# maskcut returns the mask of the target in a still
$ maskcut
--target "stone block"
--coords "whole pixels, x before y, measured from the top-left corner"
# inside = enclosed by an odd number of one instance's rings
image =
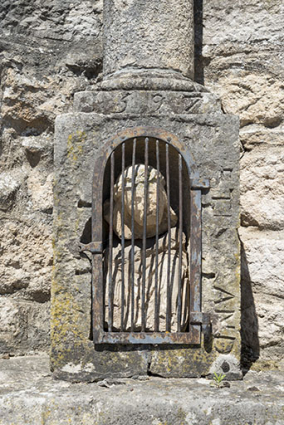
[[[246,345],[250,347],[255,357],[259,357],[260,367],[265,365],[265,358],[267,364],[273,366],[273,363],[280,365],[282,362],[280,353],[283,348],[283,319],[282,314],[284,306],[283,297],[283,280],[282,273],[284,262],[284,238],[283,231],[279,232],[267,231],[259,231],[256,229],[247,229],[241,228],[240,236],[243,246],[242,275],[242,283],[244,295],[242,305],[243,313],[242,326],[243,340]]]
[[[0,293],[4,295],[13,294],[12,296],[40,302],[44,302],[50,300],[50,286],[52,259],[52,250],[50,232],[50,226],[29,221],[25,222],[19,227],[17,220],[6,221],[6,225],[1,228],[1,238],[2,260],[0,267],[1,275],[6,277],[0,282]]]
[[[55,248],[55,265],[52,288],[52,365],[55,375],[70,379],[96,380],[103,376],[128,376],[138,374],[155,373],[165,376],[197,376],[208,373],[213,362],[222,354],[231,354],[238,362],[240,358],[240,318],[238,307],[240,302],[239,283],[239,244],[236,230],[239,224],[238,190],[239,172],[238,119],[220,114],[192,114],[189,110],[182,114],[172,115],[163,114],[153,115],[147,99],[142,93],[139,98],[145,110],[144,115],[136,114],[135,108],[130,112],[98,114],[94,106],[87,112],[78,112],[58,117],[56,121],[55,146],[55,206],[54,210]],[[214,192],[204,192],[203,239],[208,276],[215,275],[214,286],[210,282],[202,307],[202,311],[211,313],[218,333],[211,341],[203,341],[199,347],[165,347],[161,349],[145,346],[120,346],[94,345],[91,339],[91,279],[89,260],[79,252],[79,242],[90,216],[92,178],[94,170],[94,160],[104,142],[126,128],[138,127],[162,128],[175,135],[193,157],[192,179],[198,173],[201,179],[209,178]],[[213,212],[216,195],[226,202],[229,193],[231,209],[230,214],[216,217]],[[230,299],[219,295],[230,292]],[[232,310],[236,309],[238,314],[232,315]],[[77,110],[82,108],[77,103]],[[80,94],[83,103],[84,96]]]
[[[15,200],[15,196],[17,191],[20,187],[23,182],[24,176],[24,172],[23,174],[20,170],[16,170],[18,171],[12,173],[7,171],[0,174],[0,205],[2,210],[7,210],[13,206]]]
[[[0,331],[0,351],[2,354],[23,355],[28,352],[45,351],[49,345],[49,307],[50,307],[49,303],[41,304],[28,302],[23,300],[15,300],[10,298],[2,297],[0,301],[1,330]]]
[[[34,210],[38,210],[45,211],[52,210],[53,206],[53,177],[52,173],[46,176],[46,179],[42,174],[42,173],[34,169],[29,175],[27,180],[28,192],[31,197]]]
[[[260,148],[246,153],[241,162],[241,208],[242,224],[245,226],[256,226],[261,229],[282,230],[284,225],[284,218],[283,175],[284,151],[276,147],[268,151]]]

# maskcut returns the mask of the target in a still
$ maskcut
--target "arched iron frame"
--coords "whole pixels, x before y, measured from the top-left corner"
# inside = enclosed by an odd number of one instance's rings
[[[199,179],[194,162],[187,147],[180,143],[176,136],[162,129],[150,127],[135,127],[120,132],[110,139],[99,149],[94,168],[92,203],[92,242],[82,247],[82,250],[89,250],[92,254],[92,291],[93,295],[92,304],[93,315],[92,319],[94,343],[127,344],[200,344],[201,325],[207,325],[209,321],[208,315],[201,312],[201,247],[202,231],[201,226],[202,222],[201,211],[201,191],[209,188],[209,181],[205,179]],[[104,306],[103,287],[104,283],[103,268],[103,194],[104,174],[108,160],[115,149],[125,141],[139,137],[156,138],[174,147],[184,160],[190,177],[190,229],[191,233],[190,240],[190,311],[189,330],[185,332],[109,332],[104,330]]]

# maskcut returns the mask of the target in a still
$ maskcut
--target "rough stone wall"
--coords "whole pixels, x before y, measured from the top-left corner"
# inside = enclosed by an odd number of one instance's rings
[[[62,0],[19,0],[15,1],[7,0],[0,3],[0,39],[1,81],[0,93],[1,105],[1,121],[0,228],[1,251],[0,274],[0,352],[19,354],[49,349],[49,324],[50,290],[52,265],[53,155],[53,133],[55,116],[70,110],[75,91],[84,89],[90,82],[94,82],[101,71],[102,54],[101,49],[102,1]]]
[[[52,263],[51,254],[53,130],[55,115],[71,111],[74,92],[83,90],[100,78],[102,61],[102,1],[56,0],[7,0],[0,4],[1,110],[2,121],[0,190],[1,246],[0,283],[1,305],[0,352],[17,354],[49,349],[48,319],[49,315],[49,297]],[[196,79],[213,92],[220,95],[225,112],[241,116],[241,187],[242,227],[240,233],[243,249],[242,276],[242,328],[244,359],[248,362],[259,357],[254,367],[279,367],[283,351],[283,335],[284,202],[283,198],[284,142],[283,112],[284,104],[283,76],[284,72],[283,29],[284,6],[282,0],[258,0],[227,2],[219,0],[195,0]]]
[[[241,160],[241,223],[240,238],[243,246],[242,277],[242,325],[245,356],[259,357],[258,366],[278,367],[284,351],[283,331],[284,291],[283,279],[284,261],[284,97],[284,52],[283,48],[284,36],[283,26],[284,6],[282,0],[257,0],[226,2],[219,0],[204,0],[203,5],[199,2],[199,13],[203,13],[203,32],[199,31],[199,41],[203,43],[198,76],[209,89],[220,95],[225,113],[240,115],[240,139],[242,147]]]

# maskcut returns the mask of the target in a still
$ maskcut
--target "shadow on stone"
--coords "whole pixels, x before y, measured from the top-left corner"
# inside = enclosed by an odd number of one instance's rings
[[[82,235],[80,239],[80,242],[84,244],[86,244],[90,243],[92,239],[91,232],[91,227],[92,223],[91,218],[89,218],[85,225]]]
[[[251,278],[250,277],[246,255],[243,244],[241,242],[241,341],[242,345],[241,352],[241,366],[245,375],[248,372],[252,365],[259,357],[260,352],[258,332],[258,320],[253,295]]]
[[[203,85],[204,83],[204,67],[202,55],[203,37],[203,0],[194,0],[194,38],[195,42],[194,47],[194,71],[195,81]]]

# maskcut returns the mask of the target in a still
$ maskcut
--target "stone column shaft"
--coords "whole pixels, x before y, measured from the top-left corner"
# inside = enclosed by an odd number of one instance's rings
[[[104,78],[120,71],[150,70],[155,71],[165,70],[179,73],[186,77],[193,78],[194,49],[193,0],[104,0]]]

